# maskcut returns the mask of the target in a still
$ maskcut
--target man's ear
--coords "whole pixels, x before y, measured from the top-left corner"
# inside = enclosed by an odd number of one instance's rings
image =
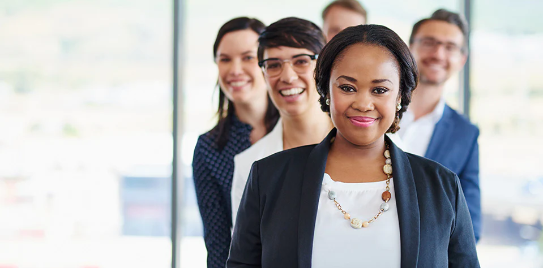
[[[467,52],[464,54],[462,54],[462,60],[461,58],[462,65],[461,63],[462,68],[464,67],[466,62],[467,62],[468,55]]]

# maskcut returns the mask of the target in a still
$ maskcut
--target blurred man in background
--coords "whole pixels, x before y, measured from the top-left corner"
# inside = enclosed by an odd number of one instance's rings
[[[413,93],[411,104],[401,120],[399,134],[405,146],[406,151],[431,159],[442,164],[457,174],[471,215],[476,240],[480,238],[481,216],[479,178],[479,154],[478,143],[479,129],[468,120],[446,104],[443,98],[444,85],[452,75],[458,73],[463,67],[466,62],[468,54],[468,26],[466,20],[458,14],[441,9],[433,13],[431,17],[417,22],[413,27],[409,42],[410,49],[417,63],[419,74],[419,85]]]

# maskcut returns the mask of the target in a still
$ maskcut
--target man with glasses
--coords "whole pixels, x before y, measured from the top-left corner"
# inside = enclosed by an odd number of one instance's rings
[[[442,164],[457,174],[470,212],[476,241],[480,238],[481,218],[479,175],[478,128],[446,104],[443,98],[444,85],[452,75],[458,73],[463,67],[467,59],[468,29],[467,23],[459,14],[441,9],[434,12],[431,17],[420,21],[414,25],[409,41],[410,49],[417,63],[419,74],[419,85],[413,93],[411,104],[401,120],[399,134],[403,142],[406,151],[431,159]]]

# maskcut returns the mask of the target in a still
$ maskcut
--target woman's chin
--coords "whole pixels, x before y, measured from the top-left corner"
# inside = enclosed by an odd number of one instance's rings
[[[366,134],[354,133],[350,131],[342,132],[338,129],[338,131],[347,142],[355,146],[360,147],[369,146],[378,142],[382,140],[383,140],[384,134],[383,135],[379,135],[375,134],[376,135]]]

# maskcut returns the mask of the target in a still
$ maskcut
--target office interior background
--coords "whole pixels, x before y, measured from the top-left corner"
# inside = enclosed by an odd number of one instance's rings
[[[301,17],[322,25],[320,15],[329,0],[177,0],[2,0],[0,4],[0,268],[141,268],[192,267],[205,267],[206,252],[202,237],[202,227],[193,188],[191,164],[194,146],[199,135],[209,130],[215,123],[217,69],[212,57],[212,46],[219,27],[229,19],[239,16],[255,17],[268,24],[287,16]],[[452,107],[469,112],[469,117],[480,129],[480,173],[484,230],[477,249],[482,267],[543,267],[543,75],[543,1],[533,0],[386,0],[364,0],[369,23],[387,25],[407,41],[413,24],[438,8],[470,13],[471,23],[470,65],[467,73],[455,78],[447,85],[446,100]],[[463,81],[469,81],[468,99]]]

